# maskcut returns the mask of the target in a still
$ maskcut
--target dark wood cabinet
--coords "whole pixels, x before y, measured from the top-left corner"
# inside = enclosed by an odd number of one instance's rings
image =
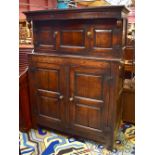
[[[34,47],[34,53],[29,55],[29,78],[30,96],[33,126],[42,125],[48,127],[74,135],[80,136],[98,141],[106,145],[111,150],[121,119],[122,109],[122,103],[120,99],[122,90],[122,78],[121,74],[123,69],[123,51],[124,47],[123,38],[125,38],[126,26],[124,23],[126,23],[128,10],[123,6],[105,6],[107,7],[102,7],[78,9],[56,10],[25,12],[28,21],[33,21]]]

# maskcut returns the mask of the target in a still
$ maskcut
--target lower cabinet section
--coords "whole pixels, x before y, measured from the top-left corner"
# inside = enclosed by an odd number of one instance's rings
[[[52,57],[48,59],[40,59],[36,56],[29,55],[30,66],[29,71],[30,90],[31,100],[31,104],[33,119],[33,126],[42,125],[48,127],[74,135],[80,136],[98,141],[107,145],[108,148],[112,148],[114,137],[115,124],[112,122],[117,119],[113,117],[116,115],[114,111],[116,104],[112,105],[113,103],[113,99],[110,103],[110,96],[114,92],[112,91],[115,84],[114,76],[112,78],[110,65],[111,66],[109,62],[90,60],[86,61],[81,59],[75,59],[60,58],[60,57],[52,59]]]

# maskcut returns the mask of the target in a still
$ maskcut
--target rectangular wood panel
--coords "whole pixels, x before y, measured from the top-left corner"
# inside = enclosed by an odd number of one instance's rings
[[[41,89],[48,90],[48,71],[43,69],[38,69],[36,72],[36,77],[38,88]]]
[[[76,109],[75,114],[76,112],[75,120],[76,124],[79,124],[85,126],[89,126],[88,122],[89,116],[88,117],[89,112],[87,107],[81,106],[80,104],[76,104],[75,111]]]
[[[74,46],[84,46],[85,39],[84,32],[83,30],[62,30],[61,33],[61,45]]]
[[[46,28],[47,29],[41,28],[43,29],[39,30],[38,37],[38,41],[40,45],[49,45],[53,43],[54,42],[52,34],[52,32],[49,27],[48,29]]]
[[[38,82],[37,85],[38,83],[38,88],[40,89],[52,91],[58,92],[59,90],[59,72],[58,70],[54,70],[50,69],[52,70],[44,69],[38,69],[36,74]]]
[[[75,120],[76,124],[89,127],[91,128],[95,128],[96,129],[101,130],[101,126],[100,124],[101,118],[101,114],[100,109],[95,107],[83,105],[84,104],[77,103],[79,104],[76,104],[76,110],[75,114],[76,112]]]
[[[39,115],[46,117],[50,117],[52,120],[52,118],[56,119],[60,119],[60,114],[59,110],[60,108],[60,104],[57,98],[51,98],[42,96],[40,97],[39,108]]]
[[[94,99],[101,99],[102,97],[102,77],[100,76],[95,75],[87,74],[76,73],[75,78],[76,78],[75,85],[75,94],[76,96],[80,96]]]
[[[94,45],[95,47],[104,48],[112,48],[112,30],[106,30],[98,29],[94,29],[95,34],[94,35],[94,43],[95,41]]]
[[[60,75],[58,74],[60,74],[58,70],[50,70],[48,73],[49,78],[48,76],[49,79],[48,80],[49,90],[53,91],[57,91],[57,93],[60,89],[59,90],[60,85],[59,87],[60,80],[59,82],[60,78],[59,80]]]
[[[91,34],[90,39],[91,37],[90,44],[90,50],[92,54],[93,55],[99,57],[99,56],[104,57],[108,57],[119,56],[119,52],[116,51],[116,47],[118,47],[118,37],[120,32],[118,31],[117,30],[114,26],[116,24],[116,20],[102,20],[104,21],[98,20],[100,21],[94,21],[96,22],[92,25],[91,26]]]
[[[102,130],[101,125],[102,120],[101,115],[102,117],[101,112],[99,108],[89,108],[89,127],[97,129]]]
[[[71,21],[73,22],[66,21],[68,22],[62,24],[62,26],[61,24],[59,28],[60,36],[60,45],[57,46],[59,46],[59,50],[64,53],[64,52],[67,53],[72,53],[76,54],[74,53],[86,52],[85,50],[89,49],[88,48],[88,41],[86,37],[86,29],[87,29],[85,24],[83,23],[84,24],[79,24],[79,21],[73,21],[75,22]]]
[[[46,26],[40,26],[35,30],[33,31],[35,32],[34,34],[34,38],[35,50],[36,48],[37,52],[40,52],[40,50],[42,51],[43,49],[45,53],[47,49],[47,51],[55,50],[56,46],[55,43],[54,28],[50,25]]]

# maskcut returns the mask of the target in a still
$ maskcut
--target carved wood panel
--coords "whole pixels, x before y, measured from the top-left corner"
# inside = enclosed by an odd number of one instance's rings
[[[94,46],[100,48],[112,48],[112,30],[106,30],[98,29],[94,29]]]
[[[78,73],[74,76],[76,76],[75,79],[76,77],[75,86],[75,92],[77,96],[80,96],[89,98],[98,99],[103,99],[100,97],[102,97],[101,93],[102,87],[103,78],[102,77],[98,75],[89,74],[81,73],[83,74],[79,73],[78,75]],[[99,91],[89,91],[93,88],[95,88],[97,90]]]
[[[61,86],[63,81],[62,82],[62,78],[63,66],[61,69],[61,66],[53,64],[49,64],[49,65],[45,63],[38,63],[37,66],[37,68],[35,72],[36,88],[36,98],[37,114],[38,120],[42,122],[40,123],[44,123],[44,121],[48,121],[51,125],[59,125],[61,126],[64,122],[64,109],[65,107],[62,96],[63,92],[64,92]]]
[[[102,133],[103,129],[103,126],[106,126],[107,120],[107,114],[108,110],[107,105],[109,100],[108,96],[109,92],[109,88],[107,80],[107,78],[109,74],[109,67],[107,63],[105,66],[106,68],[101,69],[80,67],[72,67],[70,73],[70,95],[73,100],[70,105],[70,109],[71,126],[76,130],[80,130],[85,129],[85,131],[97,133]]]
[[[121,44],[121,42],[120,37],[119,37],[121,33],[121,29],[116,28],[117,21],[115,20],[99,20],[90,25],[90,33],[91,35],[89,36],[90,42],[90,51],[93,55],[108,56],[119,56],[119,52],[117,52],[117,50]]]
[[[60,88],[59,82],[60,84],[59,77],[60,71],[55,69],[51,70],[53,69],[50,70],[46,69],[38,69],[37,72],[38,88],[41,89],[47,90],[50,91],[58,92],[60,91],[59,86]]]
[[[62,28],[64,29],[60,30],[60,43],[59,50],[67,52],[74,53],[84,51],[87,47],[87,42],[85,34],[85,30],[81,28],[82,29],[78,29],[72,28],[73,29]]]
[[[37,34],[37,41],[36,43],[38,48],[44,50],[42,49],[47,49],[51,50],[55,49],[55,44],[54,31],[49,27],[40,27],[42,28],[38,29]]]
[[[41,26],[36,29],[34,34],[34,40],[35,48],[37,52],[42,51],[46,52],[51,51],[56,49],[56,42],[55,38],[56,39],[54,35],[55,32],[52,26],[48,25],[50,26],[48,26],[44,25],[46,26]]]
[[[39,115],[43,117],[50,117],[48,118],[53,119],[57,121],[60,121],[60,114],[59,110],[60,108],[60,104],[58,98],[50,97],[40,96],[39,102],[39,106],[37,107],[39,107],[38,112],[39,110]]]
[[[84,34],[84,30],[62,30],[61,33],[61,43],[60,43],[63,47],[63,45],[65,46],[69,45],[67,46],[84,46],[84,39],[85,41]]]

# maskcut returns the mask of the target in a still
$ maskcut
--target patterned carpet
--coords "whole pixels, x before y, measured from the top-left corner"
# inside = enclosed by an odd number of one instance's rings
[[[115,142],[115,146],[112,152],[109,151],[105,149],[103,145],[95,143],[95,142],[87,140],[81,139],[76,139],[72,137],[66,136],[68,135],[63,135],[59,133],[54,133],[51,129],[51,131],[40,128],[38,128],[38,130],[31,129],[28,133],[20,132],[20,149],[22,154],[27,155],[134,155],[135,153],[135,129],[134,125],[130,124],[123,123],[120,127],[119,133],[116,141]]]

